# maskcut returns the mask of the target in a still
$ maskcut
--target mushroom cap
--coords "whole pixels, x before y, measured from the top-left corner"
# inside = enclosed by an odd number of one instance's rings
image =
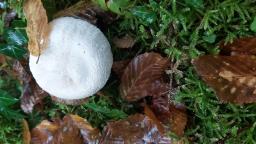
[[[63,99],[81,99],[93,95],[105,85],[110,75],[113,62],[113,58],[110,45],[107,39],[101,31],[95,26],[86,21],[70,17],[62,17],[52,21],[50,24],[51,28],[51,33],[50,31],[48,46],[40,56],[41,57],[30,55],[29,64],[32,74],[39,86],[50,94]]]

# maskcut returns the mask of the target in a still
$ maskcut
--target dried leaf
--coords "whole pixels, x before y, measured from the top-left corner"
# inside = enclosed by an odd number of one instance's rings
[[[23,144],[30,144],[31,140],[31,136],[28,124],[26,120],[24,119],[22,120],[23,132]]]
[[[162,80],[165,71],[170,64],[170,62],[167,58],[163,58],[160,54],[155,53],[151,52],[153,53],[146,53],[138,56],[133,59],[129,64],[125,70],[121,80],[120,90],[122,97],[128,101],[134,101],[138,100],[147,96],[157,96],[162,95],[168,93],[168,86]]]
[[[114,62],[112,66],[112,70],[121,78],[125,69],[130,62],[131,61],[129,58],[128,60],[116,61]]]
[[[59,12],[55,15],[55,19],[57,17],[69,16],[85,20],[95,25],[100,28],[104,27],[109,24],[113,22],[116,19],[114,15],[102,9],[97,5],[91,1],[89,0],[82,0],[72,6]]]
[[[47,46],[48,40],[48,36],[50,31],[50,27],[48,24],[48,20],[46,12],[41,1],[42,0],[26,0],[23,7],[24,13],[27,19],[27,32],[29,39],[28,48],[29,50],[32,55],[39,56]]]
[[[153,98],[151,106],[152,110],[155,114],[159,121],[160,120],[166,127],[165,126],[166,130],[167,131],[171,130],[173,132],[178,136],[182,136],[184,135],[184,131],[187,123],[187,118],[186,109],[180,105],[175,105],[170,103],[169,100],[168,96],[160,96],[162,97]]]
[[[213,88],[220,100],[224,102],[230,102],[240,104],[248,103],[252,103],[256,101],[256,90],[255,86],[256,82],[256,56],[247,56],[243,55],[237,56],[213,56],[209,55],[207,56],[203,56],[193,61],[193,65],[194,65],[197,72],[208,85]]]
[[[58,131],[57,137],[57,143],[66,144],[72,144],[72,143],[76,144],[93,143],[97,143],[100,135],[100,131],[99,130],[94,128],[84,119],[76,115],[68,115],[63,118],[63,123]]]
[[[61,122],[57,120],[52,122],[45,120],[43,121],[31,131],[31,144],[57,144],[54,138],[55,137],[56,137],[58,130],[60,126]]]
[[[129,35],[127,33],[126,35],[120,38],[118,37],[114,37],[113,40],[114,45],[118,48],[131,48],[133,47],[135,43],[135,39]]]
[[[41,103],[42,99],[48,95],[48,94],[39,87],[33,78],[32,75],[28,69],[28,67],[26,63],[24,61],[23,65],[18,61],[16,61],[13,66],[13,68],[20,81],[22,82],[23,86],[23,90],[20,100],[21,98],[21,106],[22,110],[26,113],[30,113],[32,112],[35,105],[39,103]]]
[[[154,122],[157,126],[158,129],[161,134],[164,134],[164,128],[160,121],[159,122],[159,118],[158,120],[154,113],[147,104],[146,106],[145,104],[144,109],[144,111],[145,115],[149,117],[153,122],[154,120]]]
[[[4,55],[0,54],[0,64],[4,64],[6,61],[6,59]]]
[[[134,143],[139,143],[137,144],[144,143],[158,143],[167,144],[171,143],[170,139],[169,139],[162,135],[161,134],[157,128],[157,125],[148,117],[141,114],[136,114],[131,116],[130,116],[126,119],[113,122],[108,122],[106,127],[105,127],[103,131],[103,135],[100,141],[100,144],[104,144],[123,143],[127,144]]]
[[[225,46],[224,42],[220,44],[221,49],[221,53],[227,55],[256,55],[256,37],[250,37],[246,38],[241,38],[236,40],[232,43],[230,44],[226,44]]]
[[[41,122],[37,127],[32,130],[32,143],[37,144],[76,144],[93,143],[97,143],[100,135],[99,130],[94,128],[84,119],[76,115],[68,115],[63,118],[63,121],[57,120],[56,120],[52,122],[46,121],[47,120]]]

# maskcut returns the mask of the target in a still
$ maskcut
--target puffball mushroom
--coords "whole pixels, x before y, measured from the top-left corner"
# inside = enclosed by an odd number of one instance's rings
[[[59,98],[69,100],[82,99],[94,94],[102,88],[106,83],[110,75],[113,58],[110,45],[103,33],[95,26],[86,21],[70,17],[62,17],[56,19],[49,23],[51,30],[48,37],[48,43],[47,47],[39,57],[37,56],[30,55],[29,64],[32,74],[39,86],[50,94]]]

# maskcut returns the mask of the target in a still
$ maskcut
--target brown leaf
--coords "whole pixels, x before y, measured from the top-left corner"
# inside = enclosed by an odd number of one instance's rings
[[[170,103],[169,100],[168,96],[160,96],[162,97],[153,98],[151,106],[152,109],[159,121],[160,120],[166,127],[165,126],[166,130],[167,131],[171,130],[173,132],[178,136],[182,136],[184,135],[184,131],[187,123],[187,118],[186,109],[178,104],[176,105]]]
[[[23,132],[23,144],[30,144],[31,140],[31,136],[28,124],[26,120],[24,119],[22,120]]]
[[[154,120],[154,122],[156,125],[158,129],[161,134],[164,134],[164,128],[160,121],[159,122],[159,118],[158,120],[154,113],[147,104],[146,106],[145,104],[144,109],[144,111],[145,115],[149,117],[153,122]]]
[[[39,56],[47,46],[48,40],[48,36],[50,31],[50,27],[48,24],[48,20],[46,12],[41,1],[42,0],[26,0],[23,7],[24,13],[26,17],[27,21],[27,29],[26,29],[29,39],[28,48],[31,54],[37,56]]]
[[[23,85],[23,90],[20,100],[21,98],[21,106],[22,110],[26,113],[30,113],[32,112],[35,105],[41,103],[42,99],[48,95],[48,94],[39,87],[33,78],[32,75],[28,69],[27,63],[25,62],[21,62],[17,61],[13,64],[13,68],[16,73],[16,74]]]
[[[247,37],[249,38],[244,38],[236,39],[233,43],[229,44],[224,45],[226,44],[223,43],[225,42],[221,43],[220,47],[221,49],[221,53],[227,55],[256,55],[256,37]]]
[[[93,143],[97,143],[100,135],[100,131],[99,130],[94,128],[84,119],[76,115],[68,115],[63,118],[63,123],[58,131],[57,137],[57,143],[65,144],[69,144],[73,143],[76,144]]]
[[[90,0],[82,0],[70,7],[59,12],[55,15],[55,18],[60,17],[69,16],[85,20],[95,25],[100,28],[106,27],[109,24],[113,22],[116,18],[113,14],[103,10],[97,5]]]
[[[123,49],[127,48],[131,48],[133,47],[135,43],[135,39],[129,35],[127,33],[126,35],[120,38],[118,37],[114,37],[113,40],[114,45],[118,48],[125,48]]]
[[[129,58],[128,60],[116,61],[114,62],[112,66],[112,70],[121,78],[123,74],[125,69],[130,62],[131,61]]]
[[[203,56],[193,61],[193,65],[194,65],[197,72],[208,85],[213,88],[220,100],[224,102],[230,102],[240,104],[248,103],[252,103],[256,101],[256,90],[255,86],[256,82],[256,56],[246,56],[242,55],[238,56],[213,56],[209,55],[207,56]]]
[[[37,127],[32,130],[32,143],[37,144],[76,144],[93,143],[97,143],[100,135],[99,130],[94,128],[84,119],[76,115],[68,115],[63,118],[63,121],[57,120],[56,120],[52,122],[46,121],[47,120],[41,122]]]
[[[55,141],[54,137],[56,136],[61,123],[61,122],[57,120],[52,122],[45,120],[43,121],[33,129],[32,128],[31,135],[31,144],[58,144]]]
[[[123,75],[122,76],[121,81],[120,90],[122,97],[128,101],[134,101],[138,100],[147,96],[157,96],[162,95],[168,93],[168,89],[167,84],[165,84],[162,80],[164,73],[168,66],[170,66],[170,61],[166,58],[164,58],[159,54],[151,52],[152,53],[145,53],[134,58],[129,64],[125,70]]]
[[[6,61],[6,59],[4,55],[2,54],[0,54],[0,64],[4,64]]]
[[[129,144],[136,143],[140,144],[141,143],[155,143],[170,144],[171,140],[161,134],[157,128],[157,125],[148,117],[141,114],[136,114],[131,116],[130,116],[126,119],[113,122],[108,122],[103,131],[103,135],[100,141],[101,144],[111,144],[116,143],[114,144],[120,143]]]

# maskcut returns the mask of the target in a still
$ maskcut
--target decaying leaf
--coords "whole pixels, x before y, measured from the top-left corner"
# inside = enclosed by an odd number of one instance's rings
[[[23,144],[30,144],[31,142],[31,136],[28,124],[26,120],[24,119],[22,120],[23,132]]]
[[[170,130],[173,132],[178,136],[182,136],[184,135],[184,131],[188,120],[186,112],[186,109],[180,105],[175,105],[171,103],[170,102],[168,96],[164,95],[166,96],[157,97],[152,99],[152,101],[151,108],[154,113],[158,119],[160,121],[164,124],[166,129],[164,130],[168,131]]]
[[[42,102],[41,101],[41,100],[48,95],[48,94],[39,87],[33,78],[32,75],[28,69],[28,67],[26,63],[23,63],[23,65],[18,61],[16,61],[13,66],[15,72],[21,82],[23,86],[23,90],[21,98],[21,106],[22,110],[26,113],[30,113],[32,112],[35,105]]]
[[[230,44],[226,44],[225,46],[224,42],[220,45],[221,51],[222,54],[229,55],[256,55],[256,37],[250,37],[246,38],[241,38],[236,40],[232,43]]]
[[[113,14],[103,10],[100,7],[90,0],[82,0],[72,6],[59,12],[55,15],[55,18],[59,17],[68,16],[69,16],[85,20],[101,28],[111,23],[116,19],[114,15]]]
[[[170,66],[170,61],[166,58],[164,58],[159,54],[151,52],[152,53],[146,53],[138,56],[133,59],[129,64],[125,70],[122,76],[121,81],[120,90],[122,97],[128,101],[134,101],[138,100],[147,96],[157,96],[162,95],[168,93],[169,88],[168,84],[164,83],[162,79],[166,69]]]
[[[6,61],[6,59],[4,55],[0,54],[0,64],[4,64]]]
[[[50,122],[45,120],[40,123],[37,127],[32,130],[32,143],[35,144],[76,144],[93,143],[97,143],[99,138],[100,134],[99,130],[94,128],[84,119],[76,115],[68,115],[63,118],[63,121],[57,120]]]
[[[114,37],[113,40],[114,45],[118,48],[131,48],[133,47],[135,43],[135,39],[129,35],[127,33],[126,35],[120,38],[118,37]]]
[[[101,144],[111,144],[115,143],[116,144],[123,143],[127,144],[138,143],[138,144],[143,143],[153,143],[170,144],[171,140],[160,133],[156,125],[153,120],[152,120],[148,117],[141,114],[137,114],[130,116],[126,119],[113,122],[109,122],[103,131],[103,135],[100,141]]]
[[[56,136],[61,123],[59,120],[56,120],[52,122],[45,120],[41,122],[36,128],[32,129],[31,134],[31,144],[57,144],[55,139],[54,139]]]
[[[129,58],[128,60],[116,61],[114,62],[112,66],[112,70],[121,78],[125,69],[130,62],[131,61]]]
[[[50,27],[48,24],[48,20],[46,12],[41,1],[42,0],[26,0],[23,7],[24,13],[26,17],[27,21],[27,29],[26,29],[29,39],[28,48],[31,54],[37,56],[39,56],[47,46],[48,40],[48,36],[50,31]]]
[[[245,56],[246,55],[226,56],[213,56],[209,55],[207,56],[203,56],[193,61],[193,63],[197,72],[208,85],[213,88],[219,98],[224,102],[230,102],[240,104],[256,102],[256,86],[255,88],[256,81],[256,57],[251,55]]]

